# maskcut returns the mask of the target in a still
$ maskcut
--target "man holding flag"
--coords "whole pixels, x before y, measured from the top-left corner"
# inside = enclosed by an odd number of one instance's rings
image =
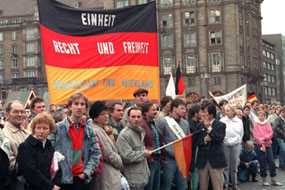
[[[187,121],[183,119],[186,111],[185,102],[181,99],[175,99],[171,104],[171,112],[168,116],[161,119],[157,121],[157,129],[159,133],[163,138],[163,143],[166,144],[170,143],[176,140],[184,137],[190,133],[190,128]],[[172,182],[175,181],[177,190],[185,190],[186,181],[183,177],[178,168],[174,153],[173,145],[165,147],[166,157],[166,164],[162,164],[162,172],[163,170],[162,178],[161,189],[166,190],[170,190]]]

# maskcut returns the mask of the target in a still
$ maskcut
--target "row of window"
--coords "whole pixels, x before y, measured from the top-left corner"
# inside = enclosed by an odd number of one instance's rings
[[[25,31],[25,35],[26,39],[34,39],[35,37],[35,29],[31,28],[33,29],[26,29]],[[13,31],[11,34],[11,39],[13,40],[17,40],[18,37],[16,36],[18,36],[17,31]],[[5,39],[5,37],[4,32],[0,32],[0,41],[4,41]]]
[[[29,53],[34,53],[35,51],[35,43],[27,43],[25,49],[26,51],[24,52]],[[13,54],[17,54],[19,53],[18,49],[19,49],[17,45],[16,46],[15,44],[11,46],[11,53]],[[0,46],[0,55],[4,54],[4,46]]]
[[[263,68],[266,69],[274,71],[275,69],[275,65],[267,62],[263,62]]]
[[[162,7],[173,7],[174,0],[160,0],[159,2],[159,6]],[[124,7],[129,5],[129,0],[116,0],[116,8]],[[196,0],[181,0],[181,4],[184,5],[191,5],[196,4]],[[137,4],[143,4],[149,2],[149,0],[137,0]],[[207,0],[208,3],[212,3],[221,2],[221,0]]]
[[[32,78],[37,76],[37,75],[36,71],[25,71],[24,73],[24,77],[27,78]],[[17,72],[12,72],[11,74],[11,78],[14,79],[19,78],[19,73]],[[3,84],[4,82],[4,74],[0,74],[0,83]]]
[[[183,57],[183,62],[185,66],[185,70],[186,74],[196,73],[198,70],[198,58],[197,54],[185,54]],[[221,52],[213,52],[209,54],[210,71],[213,72],[219,72],[223,71],[223,56]],[[174,56],[168,55],[166,55],[162,57],[162,64],[163,66],[162,71],[164,75],[168,75],[172,73],[174,68],[175,63]]]
[[[276,77],[268,74],[264,74],[264,81],[266,82],[270,82],[275,83],[276,79]]]
[[[14,24],[21,24],[23,22],[22,19],[23,18],[13,18],[11,23]],[[9,24],[9,20],[7,19],[1,19],[0,21],[0,25],[2,25]]]
[[[184,37],[183,41],[184,45],[184,47],[196,47],[197,43],[197,41],[196,32],[185,32],[183,37]],[[161,45],[162,49],[174,48],[174,43],[173,34],[162,34],[161,37]],[[210,31],[209,34],[209,44],[212,45],[221,45],[222,43],[222,32],[220,31]]]
[[[209,10],[208,19],[208,23],[211,24],[220,24],[221,22],[221,11],[220,9],[216,9],[214,10]],[[183,19],[184,20],[183,23],[184,26],[191,26],[196,25],[196,16],[195,11],[187,11],[189,12],[184,12]],[[173,26],[173,15],[172,13],[169,13],[165,14],[161,14],[161,26],[165,28],[172,28]]]
[[[24,59],[25,67],[35,67],[36,65],[35,57],[25,57]],[[11,68],[13,69],[17,69],[19,66],[18,62],[18,58],[12,58],[11,64]],[[0,70],[3,70],[5,68],[5,64],[3,60],[0,59]]]
[[[276,95],[276,89],[274,88],[268,87],[264,87],[264,94],[267,96],[271,96],[275,97]]]
[[[270,59],[274,60],[275,59],[275,55],[272,53],[265,50],[262,51],[263,55],[264,56]]]

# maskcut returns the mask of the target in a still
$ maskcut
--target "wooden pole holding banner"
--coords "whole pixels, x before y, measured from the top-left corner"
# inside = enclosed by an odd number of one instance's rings
[[[152,153],[162,149],[168,146],[180,141],[180,140],[184,140],[182,139],[186,137],[186,136],[182,138],[181,138],[169,143],[158,148],[151,151],[150,153]],[[194,132],[193,134],[192,132],[192,136],[202,131],[203,130],[204,130],[204,128],[200,130]],[[191,135],[190,133],[189,135]]]

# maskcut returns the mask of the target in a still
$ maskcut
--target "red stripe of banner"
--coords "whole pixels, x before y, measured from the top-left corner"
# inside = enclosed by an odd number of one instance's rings
[[[183,95],[184,91],[184,84],[182,75],[181,74],[178,84],[178,91],[177,95]]]
[[[158,66],[157,34],[158,33],[113,33],[101,35],[87,36],[69,36],[56,33],[41,25],[41,31],[46,64],[50,66],[65,68],[97,68],[113,66],[132,65]]]

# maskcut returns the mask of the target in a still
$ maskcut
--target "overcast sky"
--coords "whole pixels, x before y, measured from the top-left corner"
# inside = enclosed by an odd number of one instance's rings
[[[262,34],[276,34],[280,33],[285,36],[285,0],[264,0],[262,4],[261,5],[261,14],[263,18],[262,21]]]

